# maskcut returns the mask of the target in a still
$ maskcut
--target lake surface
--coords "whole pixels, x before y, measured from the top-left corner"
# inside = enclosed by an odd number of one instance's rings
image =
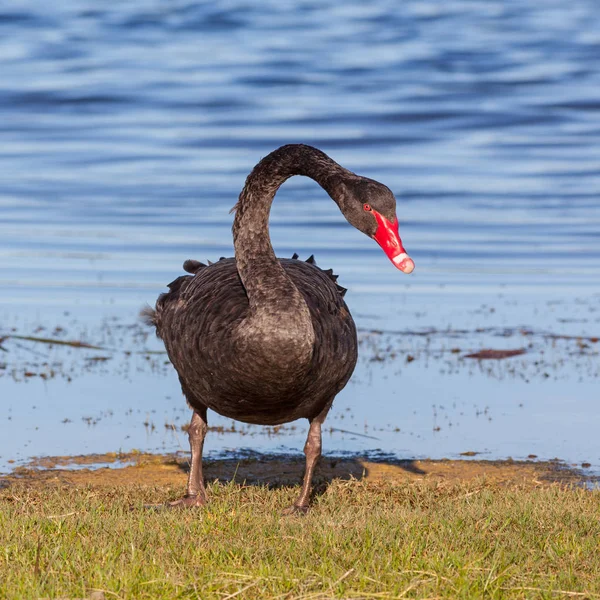
[[[34,456],[140,449],[172,451],[188,447],[181,425],[190,417],[173,372],[152,333],[137,325],[137,313],[179,275],[185,258],[214,259],[232,255],[230,211],[249,171],[260,158],[285,142],[315,144],[349,169],[385,183],[397,194],[401,236],[417,267],[410,277],[398,272],[375,244],[348,225],[324,192],[311,179],[293,178],[280,190],[273,207],[270,233],[279,256],[316,254],[318,264],[339,274],[361,334],[361,359],[355,377],[334,403],[324,440],[325,452],[378,452],[403,458],[456,456],[471,450],[489,458],[558,458],[600,470],[599,424],[600,248],[600,13],[595,2],[426,2],[225,2],[136,1],[106,4],[68,0],[51,4],[9,1],[0,7],[0,334],[84,341],[101,349],[77,348],[15,338],[4,339],[0,353],[0,471]],[[223,428],[206,438],[209,454],[247,447],[264,451],[301,451],[306,428],[302,422],[278,431],[240,426],[211,414],[211,424]],[[479,361],[464,357],[483,348],[526,349],[526,354],[498,361]]]

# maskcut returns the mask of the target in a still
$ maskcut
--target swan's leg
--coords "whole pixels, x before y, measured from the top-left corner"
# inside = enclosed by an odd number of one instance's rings
[[[331,403],[316,417],[309,420],[310,425],[308,434],[304,449],[306,460],[306,467],[301,492],[294,505],[284,511],[284,514],[305,513],[308,511],[312,480],[316,466],[321,456],[322,444],[322,439],[321,426],[325,419],[331,405]]]
[[[201,506],[206,503],[206,492],[203,480],[202,465],[202,454],[204,442],[207,430],[207,411],[204,407],[202,410],[194,410],[188,432],[191,451],[191,463],[187,486],[186,495],[180,499],[170,503],[170,506],[177,507],[188,507]]]

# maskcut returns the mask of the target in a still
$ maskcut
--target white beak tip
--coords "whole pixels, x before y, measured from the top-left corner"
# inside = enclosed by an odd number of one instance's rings
[[[398,269],[407,274],[413,273],[415,266],[414,262],[406,253],[402,253],[392,259],[392,261]]]

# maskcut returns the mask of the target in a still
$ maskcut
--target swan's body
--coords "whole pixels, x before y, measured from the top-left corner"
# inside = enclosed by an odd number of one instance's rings
[[[237,269],[235,259],[223,259],[211,265],[199,267],[194,275],[182,276],[173,282],[170,292],[161,296],[157,304],[156,316],[158,333],[164,340],[170,359],[180,375],[188,402],[193,409],[209,408],[227,417],[249,423],[273,425],[300,419],[316,417],[345,385],[353,372],[357,358],[357,340],[354,322],[332,276],[310,263],[295,259],[280,259],[280,264],[302,295],[309,309],[316,342],[310,361],[305,364],[291,364],[285,357],[290,355],[289,344],[296,345],[296,341],[276,332],[266,336],[256,344],[237,329],[248,319],[249,303]],[[280,324],[285,331],[285,321]]]
[[[189,431],[192,461],[186,496],[173,504],[187,506],[203,505],[206,501],[201,465],[203,443],[207,428],[206,411],[210,408],[223,415],[243,422],[271,425],[306,417],[311,423],[306,445],[307,467],[302,490],[293,510],[307,510],[313,471],[321,452],[321,426],[336,395],[345,385],[353,372],[357,358],[356,328],[343,298],[344,290],[337,285],[331,271],[321,271],[312,260],[276,259],[268,234],[269,210],[277,189],[288,178],[297,174],[312,177],[328,192],[351,224],[376,240],[397,267],[409,273],[415,266],[404,251],[398,232],[394,197],[390,190],[378,182],[358,176],[343,168],[319,150],[304,145],[290,145],[278,149],[262,160],[249,175],[237,205],[233,229],[236,259],[223,259],[208,266],[188,260],[183,268],[193,274],[177,278],[158,299],[155,310],[145,314],[155,326],[179,375],[183,391],[194,412]]]

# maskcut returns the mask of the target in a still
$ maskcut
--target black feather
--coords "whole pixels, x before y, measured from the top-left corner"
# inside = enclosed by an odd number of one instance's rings
[[[171,293],[177,293],[183,285],[189,282],[192,278],[188,275],[184,275],[179,277],[167,285]]]
[[[187,259],[183,264],[183,270],[189,273],[194,274],[200,269],[207,266],[205,264],[193,259]]]

